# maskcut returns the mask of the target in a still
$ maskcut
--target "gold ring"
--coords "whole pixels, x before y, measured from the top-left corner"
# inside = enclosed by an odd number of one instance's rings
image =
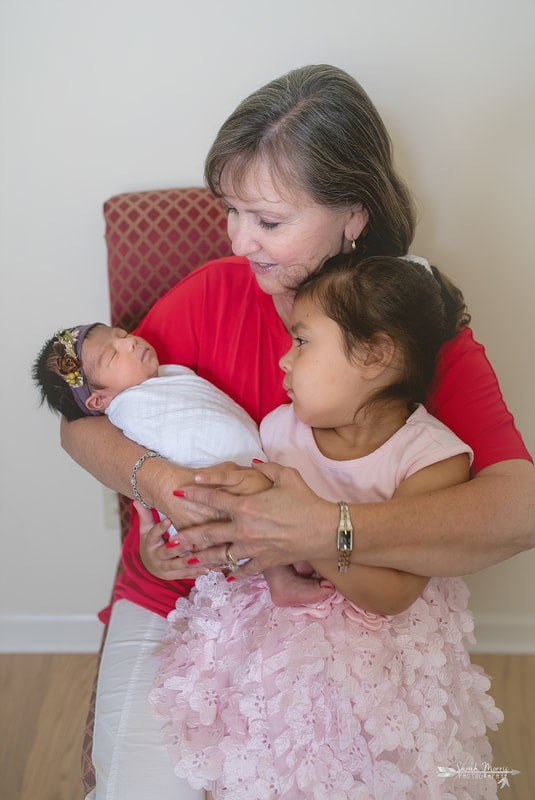
[[[237,561],[232,555],[230,551],[230,545],[226,546],[225,557],[226,563],[231,571],[238,569],[239,566]]]

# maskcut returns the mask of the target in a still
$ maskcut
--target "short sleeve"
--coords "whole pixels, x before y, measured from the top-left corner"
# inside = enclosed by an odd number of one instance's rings
[[[487,357],[483,346],[475,341],[471,329],[465,328],[453,339],[445,344],[440,352],[435,377],[426,404],[427,410],[449,427],[458,436],[474,450],[473,474],[492,464],[511,459],[532,459],[515,424],[513,416],[508,410],[503,398],[496,375]]]

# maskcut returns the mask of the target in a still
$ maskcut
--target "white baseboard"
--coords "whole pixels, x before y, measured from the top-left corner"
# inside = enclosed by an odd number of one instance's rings
[[[70,616],[4,615],[0,614],[0,653],[56,653],[67,652],[90,653],[98,651],[104,627],[95,616],[88,615]],[[476,633],[477,643],[469,649],[475,653],[500,653],[535,654],[535,619],[502,615],[480,615],[476,620]]]
[[[0,653],[94,653],[99,651],[104,626],[95,615],[41,615],[0,615]]]

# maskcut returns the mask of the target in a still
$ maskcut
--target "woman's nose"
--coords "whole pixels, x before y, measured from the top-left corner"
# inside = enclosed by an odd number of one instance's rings
[[[233,215],[229,217],[227,229],[232,246],[233,254],[240,256],[249,256],[257,252],[261,248],[254,237],[249,223],[236,216],[238,215]]]

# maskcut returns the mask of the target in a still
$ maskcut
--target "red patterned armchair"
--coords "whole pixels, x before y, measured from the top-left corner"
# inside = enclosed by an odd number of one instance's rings
[[[226,232],[226,218],[222,204],[204,188],[183,188],[120,194],[109,199],[104,205],[106,228],[105,235],[108,254],[108,272],[112,324],[132,330],[154,303],[158,299],[181,279],[208,260],[229,255],[231,248]],[[82,779],[86,795],[95,787],[95,771],[91,760],[97,675],[95,681],[89,707],[82,752]],[[129,501],[120,495],[119,501],[122,537],[128,528]]]

